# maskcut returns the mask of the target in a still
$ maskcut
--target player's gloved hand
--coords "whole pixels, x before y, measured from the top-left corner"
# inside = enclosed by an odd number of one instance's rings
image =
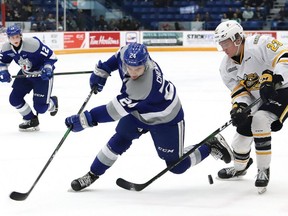
[[[111,70],[104,64],[100,61],[99,60],[98,65],[95,66],[95,69],[93,73],[91,74],[90,79],[90,85],[91,89],[96,88],[94,92],[95,94],[102,91],[106,83],[107,79],[110,75]]]
[[[277,120],[273,122],[272,122],[271,126],[271,130],[274,132],[276,132],[282,129],[283,125],[283,124],[279,119]]]
[[[9,74],[8,70],[2,70],[4,71],[0,71],[0,81],[3,82],[8,82],[8,84],[11,80],[12,79],[10,73]]]
[[[232,110],[230,112],[231,119],[232,121],[232,125],[237,127],[243,123],[247,120],[249,115],[251,112],[251,110],[244,112],[244,110],[248,105],[245,103],[239,103],[235,102],[233,105]]]
[[[79,114],[81,115],[73,115],[69,117],[66,118],[65,121],[66,126],[69,128],[71,127],[71,129],[73,132],[77,132],[81,131],[86,128],[88,127],[92,127],[97,125],[97,121],[96,123],[92,121],[92,117],[90,113],[88,111],[84,111],[86,112]]]
[[[44,80],[49,80],[53,75],[53,70],[51,65],[47,66],[48,65],[45,65],[42,70],[41,73],[41,78]]]
[[[260,96],[263,102],[267,104],[271,101],[269,100],[274,100],[275,98],[278,94],[275,88],[275,84],[277,83],[281,83],[283,81],[283,77],[280,75],[273,75],[273,72],[269,70],[264,70],[266,71],[263,71],[259,81],[260,83]]]
[[[273,81],[273,72],[269,70],[265,70],[260,78],[260,96],[263,102],[268,104],[270,99],[274,99],[277,95],[277,93],[275,89],[275,85]]]

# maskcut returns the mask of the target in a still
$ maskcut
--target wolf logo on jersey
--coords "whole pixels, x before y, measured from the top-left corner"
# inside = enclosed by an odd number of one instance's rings
[[[30,69],[31,71],[32,66],[32,62],[27,58],[23,59],[20,55],[20,59],[18,60],[18,64],[21,68],[24,73],[29,73]]]

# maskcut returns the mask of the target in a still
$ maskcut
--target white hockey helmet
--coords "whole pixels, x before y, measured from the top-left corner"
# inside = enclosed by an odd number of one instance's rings
[[[216,27],[214,35],[214,40],[217,44],[218,43],[227,39],[231,39],[233,43],[240,36],[243,40],[244,36],[243,28],[237,21],[233,20],[229,20],[221,23]]]

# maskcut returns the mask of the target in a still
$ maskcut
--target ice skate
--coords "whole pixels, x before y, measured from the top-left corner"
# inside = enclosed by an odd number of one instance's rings
[[[259,170],[258,168],[258,173],[256,178],[255,185],[257,187],[259,195],[260,194],[262,194],[266,192],[266,188],[269,182],[270,174],[270,168],[265,169],[266,168]]]
[[[74,180],[71,182],[71,186],[74,191],[79,191],[89,186],[97,180],[100,177],[95,175],[91,172],[88,172],[88,173],[84,175],[84,176]]]
[[[217,134],[216,136],[210,139],[207,143],[208,147],[209,145],[211,149],[211,153],[210,154],[216,159],[220,159],[224,161],[226,163],[230,163],[233,158],[233,154],[232,151],[222,135],[221,134]]]
[[[33,117],[32,119],[28,120],[24,120],[24,122],[19,125],[19,130],[22,131],[39,131],[39,121],[37,116]]]
[[[247,173],[247,169],[250,167],[253,162],[253,159],[251,158],[249,158],[249,160],[245,168],[245,169],[238,171],[235,170],[234,166],[232,167],[225,168],[221,169],[218,173],[218,177],[216,178],[223,180],[230,180],[243,176]]]
[[[58,99],[57,96],[52,96],[51,98],[54,103],[54,107],[53,111],[50,112],[51,117],[52,116],[55,116],[56,115],[58,111],[58,105],[59,107],[58,103]]]

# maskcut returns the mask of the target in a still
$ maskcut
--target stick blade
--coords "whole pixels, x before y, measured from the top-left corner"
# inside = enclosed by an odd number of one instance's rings
[[[10,194],[10,198],[16,201],[22,201],[26,199],[28,197],[29,193],[25,193],[15,192],[15,191]]]
[[[126,179],[118,178],[116,182],[117,185],[122,188],[127,190],[134,191],[141,191],[147,186],[144,182],[144,184],[139,184],[130,182],[125,180]]]

